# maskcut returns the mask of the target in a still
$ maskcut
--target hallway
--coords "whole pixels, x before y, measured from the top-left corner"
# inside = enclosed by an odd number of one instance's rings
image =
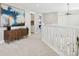
[[[40,40],[41,38],[39,34],[34,34],[32,35],[26,39],[22,39],[18,41],[13,42],[9,44],[0,44],[0,55],[5,56],[9,56],[7,55],[14,56],[57,56],[57,54],[50,48]]]

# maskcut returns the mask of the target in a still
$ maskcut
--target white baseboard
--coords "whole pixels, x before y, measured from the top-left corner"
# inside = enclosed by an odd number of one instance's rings
[[[64,56],[64,54],[56,48],[47,43],[45,40],[41,40],[52,49],[60,56]]]
[[[4,43],[4,40],[2,40],[1,39],[0,44]]]

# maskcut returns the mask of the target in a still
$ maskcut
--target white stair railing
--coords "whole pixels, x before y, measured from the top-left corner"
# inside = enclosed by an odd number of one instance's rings
[[[76,30],[77,29],[68,27],[62,26],[57,26],[53,25],[49,26],[50,25],[46,26],[48,25],[45,26],[45,24],[42,28],[42,41],[44,42],[53,49],[60,55],[64,55],[68,56],[66,55],[70,56],[74,56],[78,55],[77,50],[77,45],[76,42],[77,44],[76,37],[77,39]]]

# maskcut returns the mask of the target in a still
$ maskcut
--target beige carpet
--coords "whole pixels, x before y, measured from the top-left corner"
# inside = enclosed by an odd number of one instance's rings
[[[0,44],[0,55],[5,56],[56,56],[57,54],[45,44],[41,41],[41,38],[39,34],[34,34],[29,37],[24,39],[18,40],[9,44]]]

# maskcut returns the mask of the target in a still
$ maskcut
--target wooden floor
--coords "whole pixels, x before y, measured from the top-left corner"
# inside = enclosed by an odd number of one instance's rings
[[[13,42],[9,44],[0,44],[0,55],[5,56],[57,56],[57,53],[54,51],[41,41],[41,39],[40,34],[34,34],[30,36],[31,37],[26,38]]]

